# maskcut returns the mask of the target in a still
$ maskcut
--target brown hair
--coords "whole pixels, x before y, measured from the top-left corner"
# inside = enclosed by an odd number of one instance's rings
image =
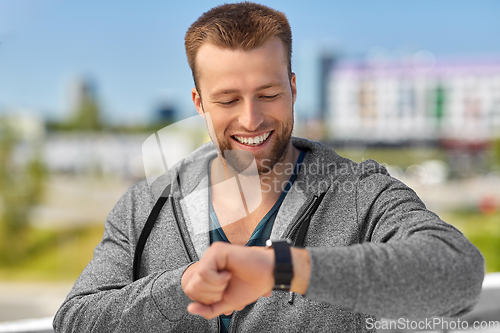
[[[289,23],[286,17],[283,13],[262,5],[250,2],[240,2],[242,3],[226,4],[215,7],[206,12],[197,19],[188,29],[185,36],[185,47],[189,65],[191,69],[195,85],[198,89],[196,65],[195,61],[197,53],[202,44],[207,42],[222,48],[237,49],[241,49],[247,51],[260,47],[274,37],[278,37],[282,42],[284,47],[288,70],[289,77],[291,77],[291,64],[292,42],[291,31]]]

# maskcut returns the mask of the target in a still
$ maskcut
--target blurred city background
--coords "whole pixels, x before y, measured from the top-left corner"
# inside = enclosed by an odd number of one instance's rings
[[[106,215],[129,186],[145,177],[140,147],[146,138],[163,127],[196,114],[191,98],[192,79],[182,46],[185,30],[201,13],[222,2],[212,1],[165,2],[153,1],[141,5],[128,1],[0,1],[0,322],[53,315],[83,268],[92,257],[93,248],[101,239]],[[284,12],[289,18],[294,36],[293,71],[297,74],[298,96],[295,108],[295,135],[324,142],[341,154],[356,161],[372,158],[386,165],[393,176],[413,187],[429,208],[463,232],[484,253],[487,273],[500,272],[500,37],[500,3],[495,1],[413,1],[358,1],[354,2],[310,1],[306,2],[264,1],[268,5]],[[172,144],[188,153],[201,144],[183,133],[171,137]]]

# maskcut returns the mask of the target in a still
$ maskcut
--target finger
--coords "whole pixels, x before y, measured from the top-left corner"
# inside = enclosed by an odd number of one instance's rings
[[[184,288],[184,292],[191,300],[200,302],[206,304],[211,304],[220,301],[222,298],[226,287],[215,287],[204,282],[196,277]]]
[[[271,290],[267,292],[263,295],[261,296],[266,297],[267,297],[271,296],[272,292],[272,290]]]
[[[224,281],[229,281],[232,275],[230,271],[223,270],[225,271],[220,271],[218,272],[219,280]]]
[[[191,278],[184,290],[188,296],[189,296],[194,300],[199,301],[199,295],[202,295],[206,293],[223,293],[226,288],[231,277],[231,272],[221,272],[222,277],[218,283],[208,282],[201,274],[197,274]]]
[[[223,302],[217,302],[213,304],[209,305],[205,305],[198,302],[194,302],[189,304],[187,308],[188,312],[192,314],[198,315],[203,317],[206,319],[211,319],[216,317],[227,312],[232,313],[232,307],[227,304]]]
[[[227,286],[227,282],[230,280],[231,276],[231,272],[227,271],[201,270],[199,273],[199,278],[200,276],[201,280],[207,284],[207,286],[212,286],[214,290],[223,290]]]
[[[188,305],[187,309],[189,313],[203,317],[206,319],[211,319],[217,317],[218,315],[214,313],[213,309],[212,309],[211,305],[205,305],[198,302],[195,302]]]
[[[211,293],[204,293],[201,295],[199,295],[198,299],[195,300],[205,305],[210,305],[221,301],[223,297],[223,293],[219,292],[215,292]]]

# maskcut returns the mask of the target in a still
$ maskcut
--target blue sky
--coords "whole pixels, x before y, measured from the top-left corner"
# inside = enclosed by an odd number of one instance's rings
[[[165,101],[175,103],[184,114],[195,114],[190,102],[191,76],[184,53],[183,39],[186,29],[200,14],[223,1],[177,1],[85,0],[63,1],[35,0],[0,0],[0,109],[24,108],[44,117],[59,118],[67,116],[69,111],[68,91],[71,80],[80,76],[89,76],[95,81],[100,102],[108,119],[114,122],[141,122],[150,120],[157,105]],[[386,48],[393,55],[424,50],[434,53],[438,60],[450,57],[500,57],[500,1],[395,1],[276,1],[261,2],[286,13],[291,23],[294,40],[294,66],[299,55],[305,55],[310,48],[326,45],[347,56],[362,56],[375,46]],[[300,101],[301,95],[301,71],[308,66],[296,66]]]

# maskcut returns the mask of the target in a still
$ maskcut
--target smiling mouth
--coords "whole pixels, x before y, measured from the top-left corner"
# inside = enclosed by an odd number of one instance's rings
[[[242,144],[249,146],[258,146],[264,143],[268,138],[272,132],[273,131],[271,131],[262,135],[253,137],[249,137],[235,136],[237,135],[232,136],[235,140]]]

